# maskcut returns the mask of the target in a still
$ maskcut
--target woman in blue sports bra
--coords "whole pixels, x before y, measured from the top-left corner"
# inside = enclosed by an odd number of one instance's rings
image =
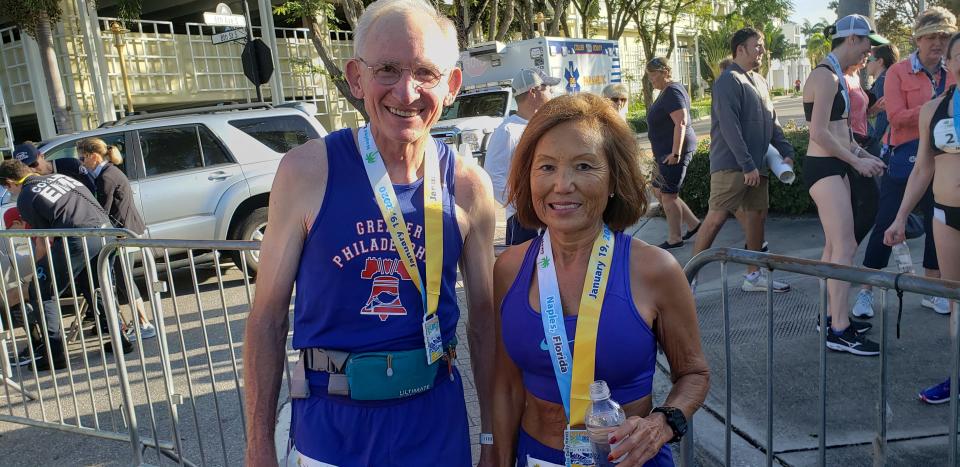
[[[851,265],[857,247],[849,175],[854,170],[865,178],[881,174],[884,166],[880,159],[864,150],[854,141],[849,119],[851,108],[849,93],[843,70],[864,60],[871,50],[871,46],[889,43],[873,32],[866,18],[859,15],[850,15],[840,19],[824,31],[832,40],[832,52],[809,75],[803,93],[804,108],[810,129],[808,152],[804,160],[804,180],[811,197],[816,204],[824,232],[825,242],[821,261],[842,265]],[[862,336],[872,326],[868,323],[851,320],[848,313],[849,283],[828,279],[828,329],[825,346],[832,350],[849,352],[855,355],[872,356],[879,354],[879,345]]]
[[[889,246],[904,242],[906,220],[931,184],[934,200],[933,231],[941,277],[946,280],[960,281],[960,95],[954,85],[942,96],[932,100],[921,108],[919,119],[920,138],[917,159],[908,181],[904,197],[894,221],[884,234],[884,243]],[[932,404],[949,403],[950,381],[949,377],[941,383],[927,388],[920,392],[919,397],[922,401]],[[951,36],[946,53],[946,67],[955,78],[960,77],[960,33]],[[954,301],[950,307],[958,306]]]
[[[604,99],[587,93],[553,98],[532,118],[514,154],[507,191],[522,225],[545,229],[545,234],[501,253],[494,271],[495,303],[501,304],[494,384],[494,442],[498,466],[564,466],[566,456],[582,445],[583,416],[590,403],[581,390],[596,379],[608,382],[612,399],[622,404],[628,419],[607,436],[612,448],[608,459],[619,459],[618,466],[673,466],[668,442],[679,440],[686,430],[686,423],[704,400],[708,388],[709,370],[701,349],[693,295],[679,265],[669,253],[622,233],[622,229],[635,223],[646,209],[646,183],[640,174],[635,136]],[[671,365],[674,385],[663,407],[653,408],[651,393],[658,344],[664,351]],[[605,456],[595,465],[611,465]]]

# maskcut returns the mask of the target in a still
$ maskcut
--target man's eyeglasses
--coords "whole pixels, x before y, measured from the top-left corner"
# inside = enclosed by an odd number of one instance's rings
[[[400,81],[404,70],[410,71],[413,80],[417,83],[419,88],[430,89],[436,87],[440,81],[445,72],[434,67],[423,65],[419,65],[415,67],[403,67],[396,63],[386,62],[373,65],[369,65],[364,59],[357,57],[358,60],[371,70],[375,81],[379,84],[386,86],[390,86],[395,84]]]
[[[628,100],[627,98],[623,97],[624,98],[614,97],[610,97],[609,99],[613,102],[617,104],[626,104]]]

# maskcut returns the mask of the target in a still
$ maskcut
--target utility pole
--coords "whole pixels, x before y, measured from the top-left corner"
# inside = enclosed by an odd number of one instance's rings
[[[875,14],[875,4],[873,0],[839,0],[838,14],[838,18],[841,18],[851,14],[859,14],[865,16],[870,19],[870,20],[873,25]]]

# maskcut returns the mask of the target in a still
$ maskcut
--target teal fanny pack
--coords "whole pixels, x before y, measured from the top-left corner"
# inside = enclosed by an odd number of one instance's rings
[[[374,352],[354,354],[348,359],[345,371],[350,397],[355,400],[386,400],[407,397],[432,389],[440,365],[439,361],[430,365],[426,364],[425,349],[417,349],[408,351],[392,352]]]
[[[351,353],[312,348],[301,350],[301,356],[294,370],[291,382],[291,398],[309,398],[309,388],[305,373],[306,369],[329,373],[328,394],[347,396],[355,400],[389,400],[412,396],[427,391],[433,387],[442,363],[438,361],[428,366],[424,348],[402,351]],[[452,340],[443,359],[447,361],[452,375],[452,363],[456,357],[456,340]]]

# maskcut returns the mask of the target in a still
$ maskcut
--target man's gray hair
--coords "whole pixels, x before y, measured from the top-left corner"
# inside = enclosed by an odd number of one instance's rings
[[[428,39],[425,43],[436,41],[447,46],[443,57],[437,57],[437,65],[443,68],[453,67],[459,57],[459,48],[456,28],[452,21],[424,0],[378,0],[366,7],[358,22],[354,37],[354,56],[359,58],[365,42],[372,26],[384,16],[395,15],[408,15],[421,14],[432,19],[440,29],[443,38]]]

